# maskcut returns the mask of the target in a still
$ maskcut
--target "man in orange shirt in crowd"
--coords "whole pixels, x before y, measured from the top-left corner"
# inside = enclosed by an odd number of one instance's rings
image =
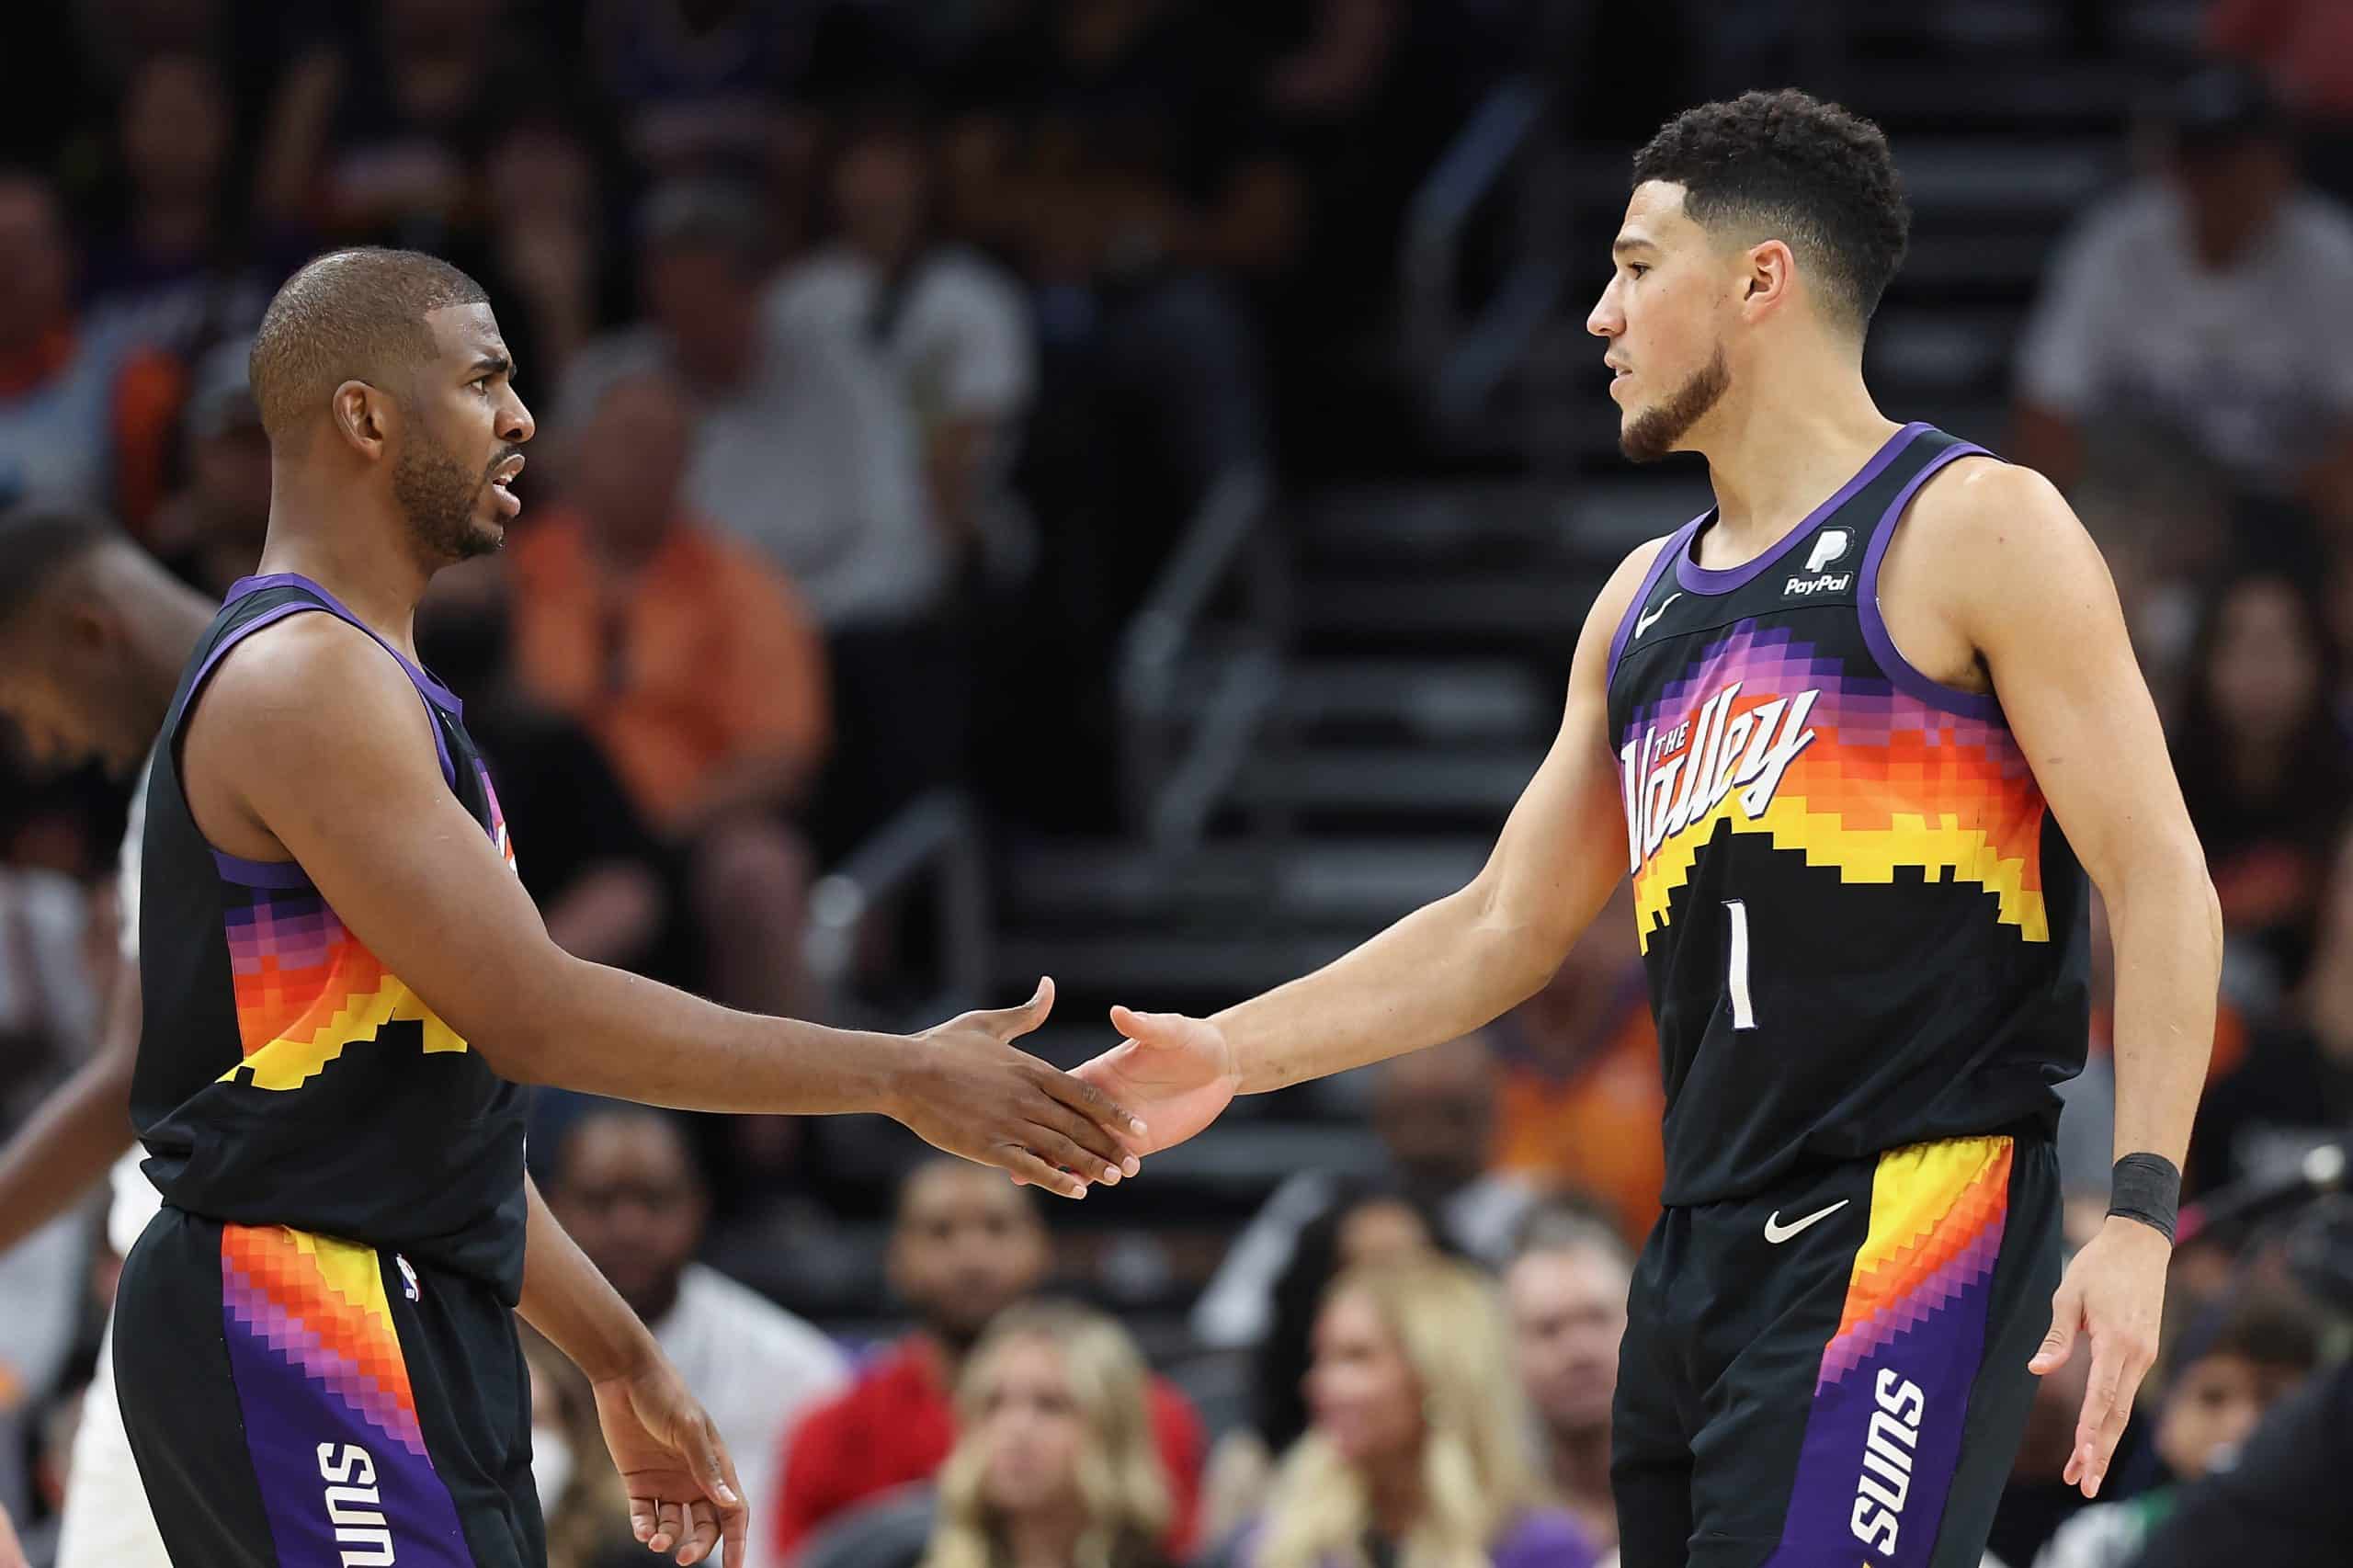
[[[889,1262],[893,1288],[917,1317],[918,1326],[838,1397],[812,1410],[789,1440],[772,1538],[776,1557],[787,1561],[868,1500],[935,1475],[954,1447],[953,1399],[963,1359],[998,1312],[1036,1293],[1051,1263],[1048,1234],[1029,1192],[983,1168],[935,1158],[916,1167],[902,1185]],[[1172,1561],[1183,1561],[1194,1544],[1205,1448],[1204,1427],[1190,1402],[1165,1379],[1154,1377],[1149,1389],[1150,1416],[1176,1512],[1164,1551]]]
[[[573,439],[562,506],[514,539],[510,558],[514,674],[526,693],[579,724],[599,747],[647,827],[683,857],[686,895],[710,955],[709,988],[730,1006],[765,1011],[805,1011],[797,957],[810,859],[789,819],[824,756],[829,736],[828,684],[822,644],[791,585],[757,555],[684,515],[678,498],[692,432],[678,389],[659,374],[627,376],[607,388]]]
[[[1643,971],[1624,948],[1624,933],[1633,921],[1629,884],[1623,884],[1544,989],[1484,1031],[1502,1066],[1495,1155],[1496,1168],[1522,1176],[1542,1191],[1584,1194],[1605,1208],[1630,1245],[1639,1245],[1658,1216],[1665,1163],[1660,1126],[1664,1109],[1657,1042]]]

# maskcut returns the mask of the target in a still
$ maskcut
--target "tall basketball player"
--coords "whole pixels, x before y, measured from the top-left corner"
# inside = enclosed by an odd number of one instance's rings
[[[507,824],[454,697],[415,661],[413,608],[440,566],[496,548],[520,505],[509,488],[534,427],[483,292],[454,267],[417,253],[358,250],[317,258],[278,290],[255,338],[250,379],[272,449],[272,504],[260,574],[236,585],[186,664],[150,767],[141,911],[144,1017],[130,1105],[163,1204],[122,1267],[113,1348],[119,1396],[147,1495],[173,1562],[233,1568],[331,1562],[538,1568],[546,1553],[529,1462],[530,1391],[511,1317],[518,1311],[587,1373],[642,1541],[687,1563],[741,1550],[745,1513],[718,1436],[641,1324],[555,1223],[524,1174],[522,1084],[543,1083],[684,1108],[770,1112],[883,1111],[946,1150],[1014,1169],[1073,1197],[1124,1173],[1136,1124],[1100,1091],[1045,1067],[1010,1043],[1046,1015],[1048,986],[1022,1008],[964,1017],[915,1038],[851,1034],[730,1011],[563,952],[514,876]]]
[[[27,503],[0,515],[0,710],[41,759],[68,766],[92,758],[128,774],[149,751],[170,703],[181,667],[212,616],[212,604],[172,577],[103,517],[74,507]],[[143,782],[133,795],[119,864],[119,971],[90,1061],[45,1101],[0,1151],[0,1252],[65,1210],[112,1165],[107,1237],[118,1253],[128,1251],[160,1203],[132,1149],[128,1103],[141,1027],[137,915],[145,793]],[[56,1558],[59,1568],[169,1568],[170,1562],[146,1503],[115,1393],[111,1356],[102,1354],[85,1394],[70,1459]]]
[[[1151,1119],[1151,1148],[1190,1135],[1236,1095],[1270,1089],[1463,1035],[1534,992],[1630,871],[1665,1072],[1666,1209],[1640,1259],[1618,1389],[1612,1470],[1627,1568],[1962,1568],[1978,1562],[2034,1384],[2087,1336],[2093,1369],[2065,1480],[2096,1494],[2154,1344],[2182,1159],[2211,1041],[2221,946],[2218,911],[2104,563],[2052,485],[1935,429],[1882,416],[1861,375],[1865,327],[1906,245],[1907,213],[1879,130],[1794,91],[1695,108],[1639,153],[1610,280],[1592,313],[1631,458],[1701,453],[1718,505],[1623,562],[1585,620],[1558,738],[1479,877],[1320,971],[1203,1020],[1114,1010],[1126,1040],[1081,1072]],[[2086,1047],[2088,884],[2106,897],[2118,951],[2116,1189],[2111,1219],[2061,1275],[2053,1085],[2080,1070]]]

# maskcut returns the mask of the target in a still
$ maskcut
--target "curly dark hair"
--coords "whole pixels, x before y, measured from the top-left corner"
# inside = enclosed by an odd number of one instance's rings
[[[1704,229],[1735,228],[1785,240],[1803,266],[1815,269],[1830,302],[1859,328],[1867,324],[1906,252],[1910,215],[1884,135],[1875,123],[1796,89],[1785,88],[1695,107],[1666,123],[1633,157],[1632,183],[1666,182],[1684,187],[1686,213]]]

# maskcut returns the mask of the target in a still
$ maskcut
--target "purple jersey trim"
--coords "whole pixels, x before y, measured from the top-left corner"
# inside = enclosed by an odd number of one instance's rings
[[[1605,689],[1614,682],[1615,673],[1632,629],[1660,578],[1673,562],[1683,554],[1694,531],[1705,518],[1705,515],[1679,528],[1663,545],[1647,570],[1636,595],[1632,597],[1613,635],[1605,675]]]
[[[218,871],[224,881],[247,887],[269,889],[309,889],[313,884],[297,861],[267,862],[249,860],[215,848],[210,851]]]
[[[1969,692],[1938,682],[1915,667],[1897,648],[1886,626],[1879,605],[1878,584],[1884,555],[1914,495],[1927,481],[1951,461],[1965,457],[1993,455],[1982,448],[1961,442],[1937,454],[1904,485],[1875,526],[1861,570],[1856,602],[1865,643],[1893,687],[1938,710],[2007,726],[1998,699],[1994,694]]]
[[[233,584],[224,600],[224,604],[254,592],[279,586],[296,586],[314,595],[336,614],[374,638],[398,660],[414,683],[427,696],[462,718],[462,702],[453,692],[372,629],[333,595],[313,580],[299,574],[282,573],[244,578]]]
[[[191,690],[190,704],[215,664],[239,640],[283,617],[304,610],[326,611],[364,632],[397,660],[426,705],[438,760],[447,783],[453,791],[458,788],[456,769],[434,707],[438,704],[461,718],[462,706],[459,699],[354,614],[335,597],[305,576],[283,573],[241,579],[232,585],[223,605],[253,593],[280,586],[296,586],[317,597],[321,604],[293,604],[272,608],[224,638],[207,658]]]
[[[1914,422],[1896,431],[1858,473],[1759,555],[1738,566],[1718,570],[1702,568],[1691,557],[1690,545],[1696,543],[1696,537],[1677,550],[1676,562],[1678,582],[1685,589],[1698,594],[1719,595],[1741,588],[1770,568],[1779,558],[1880,474],[1916,437],[1932,427],[1926,423]],[[1699,521],[1702,528],[1716,517],[1713,509]]]

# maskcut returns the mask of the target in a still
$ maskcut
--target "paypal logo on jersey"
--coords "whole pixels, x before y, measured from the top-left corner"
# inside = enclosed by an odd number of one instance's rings
[[[1822,690],[1816,687],[1789,698],[1777,698],[1734,716],[1732,709],[1745,683],[1733,682],[1711,696],[1694,717],[1663,733],[1654,725],[1621,749],[1622,785],[1629,824],[1631,871],[1637,871],[1668,836],[1706,817],[1716,805],[1736,790],[1739,808],[1751,821],[1761,817],[1768,808],[1787,771],[1816,734],[1805,722]]]

